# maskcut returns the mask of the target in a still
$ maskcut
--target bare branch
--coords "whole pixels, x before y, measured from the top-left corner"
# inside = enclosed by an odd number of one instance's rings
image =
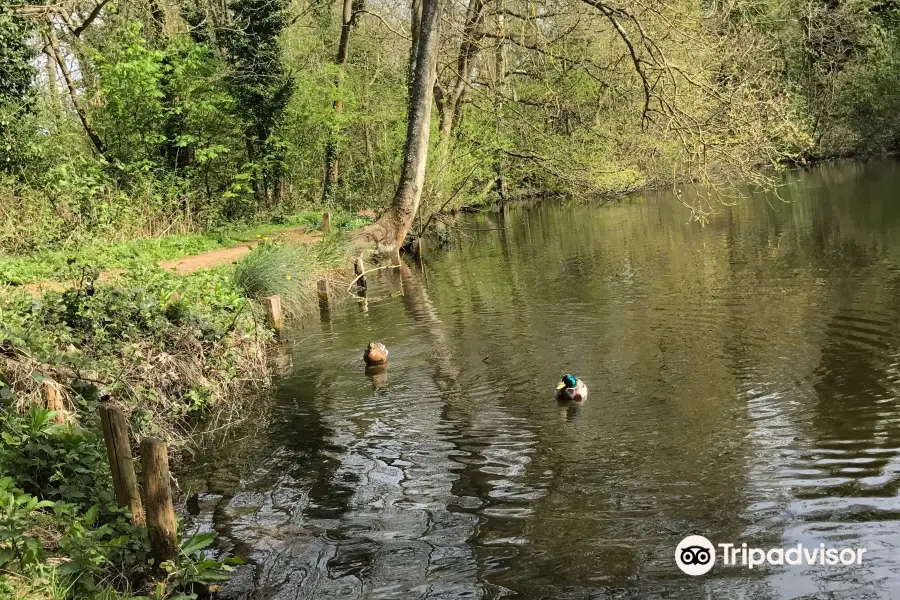
[[[391,26],[383,16],[377,13],[367,10],[356,10],[353,14],[355,19],[358,14],[367,14],[372,16],[379,20],[388,31],[405,40],[409,41],[412,39],[409,33],[401,30],[398,30]]]
[[[100,0],[95,6],[82,23],[72,31],[73,36],[78,37],[92,24],[109,0]]]
[[[650,106],[652,91],[652,87],[643,66],[643,62],[637,53],[635,46],[627,32],[615,16],[616,10],[609,7],[598,0],[581,0],[585,3],[598,9],[611,23],[626,46],[630,55],[636,71],[641,79],[644,93],[644,107],[642,113],[642,122],[646,124],[650,110]],[[642,37],[645,38],[642,31]]]

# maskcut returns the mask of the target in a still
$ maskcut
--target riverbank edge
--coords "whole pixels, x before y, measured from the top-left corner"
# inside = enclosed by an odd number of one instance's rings
[[[222,431],[246,418],[248,403],[267,391],[277,366],[272,350],[276,343],[260,301],[267,289],[248,293],[237,281],[235,264],[181,276],[155,266],[121,274],[114,279],[47,292],[34,300],[23,289],[0,301],[0,430],[11,432],[0,438],[0,472],[11,475],[12,496],[28,497],[46,505],[18,518],[30,526],[21,528],[20,538],[36,540],[38,547],[33,556],[15,565],[4,559],[5,534],[13,525],[0,517],[0,597],[50,599],[131,597],[131,589],[159,600],[191,591],[199,582],[180,572],[161,577],[146,570],[146,534],[128,527],[126,518],[110,504],[112,486],[97,415],[100,405],[115,405],[129,416],[135,450],[142,437],[153,436],[169,441],[173,464],[190,460],[196,448],[208,441],[196,426],[203,420],[205,431]],[[316,282],[329,279],[337,291],[349,280],[347,247],[339,234],[316,244],[265,241],[253,254],[275,292],[285,282],[293,309],[287,325],[300,325],[317,309]],[[52,459],[72,455],[71,439],[79,438],[75,465],[90,496],[72,504],[56,488],[45,494],[25,463],[44,460],[44,471],[63,472],[68,468]],[[84,556],[72,552],[71,536],[94,511],[90,531],[113,529],[131,554],[124,562],[120,551],[94,557],[95,565],[74,573],[69,566],[83,562]],[[29,455],[28,444],[52,447],[52,456]],[[82,451],[92,459],[78,465]],[[296,273],[295,267],[307,268],[307,273]],[[33,423],[46,419],[46,423],[36,428]]]
[[[604,190],[596,190],[579,195],[571,191],[522,190],[506,198],[460,205],[437,213],[445,215],[482,212],[490,208],[502,213],[506,207],[527,206],[546,201],[563,201],[581,198],[605,203],[624,200],[637,194],[662,191],[668,188],[681,186],[702,185],[701,181],[681,180],[652,181],[623,188],[612,188]],[[849,162],[860,163],[883,160],[900,160],[900,149],[863,154],[829,155],[803,155],[793,159],[784,158],[774,165],[766,164],[756,165],[756,171],[776,177],[780,173],[800,172],[831,164],[837,164]],[[773,183],[779,183],[773,179]]]

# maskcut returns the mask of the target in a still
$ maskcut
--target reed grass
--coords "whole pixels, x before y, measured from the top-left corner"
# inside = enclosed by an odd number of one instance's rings
[[[268,242],[260,244],[237,264],[234,273],[234,281],[247,297],[259,300],[272,295],[280,295],[285,318],[300,319],[314,313],[317,309],[318,301],[316,284],[318,280],[329,277],[349,265],[349,246],[340,234],[333,234],[314,245],[285,242]]]

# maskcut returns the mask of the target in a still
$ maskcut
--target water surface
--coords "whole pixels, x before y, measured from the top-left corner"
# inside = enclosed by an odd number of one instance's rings
[[[670,193],[653,193],[606,205],[588,201],[512,207],[505,221],[487,214],[464,221],[461,239],[446,251],[428,253],[425,273],[415,268],[376,276],[365,311],[351,301],[333,312],[330,322],[299,330],[288,346],[294,365],[253,427],[201,470],[198,525],[219,530],[223,547],[249,560],[226,591],[228,597],[252,599],[523,598],[882,598],[900,596],[900,436],[900,167],[883,164],[826,166],[804,174],[782,193],[789,202],[758,198],[721,210],[705,228],[687,222],[687,212]],[[770,567],[751,571],[720,566],[696,579],[678,572],[673,559],[676,544],[690,533],[765,548],[798,544],[867,547],[863,566]],[[558,406],[551,396],[557,379],[568,370],[586,380],[590,398],[579,408]],[[386,377],[366,377],[360,353],[370,338],[385,342],[392,352]]]

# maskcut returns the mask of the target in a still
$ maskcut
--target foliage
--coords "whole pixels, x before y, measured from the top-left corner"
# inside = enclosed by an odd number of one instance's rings
[[[55,556],[66,558],[54,568],[55,576],[66,581],[69,589],[94,590],[98,579],[108,578],[113,570],[127,569],[137,577],[145,571],[147,555],[146,540],[143,533],[132,528],[123,511],[117,508],[112,499],[109,473],[104,461],[99,459],[100,443],[96,437],[77,425],[56,425],[51,422],[54,412],[33,407],[24,414],[7,410],[0,417],[4,430],[0,447],[0,467],[12,476],[0,480],[0,505],[4,506],[5,514],[0,521],[0,566],[36,577],[49,568],[45,562]]]
[[[328,209],[383,208],[393,194],[405,139],[409,43],[405,8],[381,6],[377,17],[363,11],[355,13],[346,65],[333,64],[341,23],[341,5],[262,1],[156,3],[166,25],[143,9],[108,4],[77,38],[60,22],[52,22],[81,104],[107,149],[101,157],[88,142],[61,72],[45,76],[42,43],[47,24],[17,0],[0,17],[0,71],[4,90],[0,104],[0,149],[5,149],[4,179],[0,180],[0,249],[15,255],[66,249],[85,242],[206,231],[241,220],[263,221],[303,209],[322,210],[323,156],[331,140],[341,169]],[[607,4],[599,0],[542,0],[534,5],[515,0],[499,12],[481,3],[448,5],[438,72],[440,95],[423,206],[424,213],[541,192],[615,194],[681,180],[726,181],[736,175],[752,177],[755,166],[896,149],[897,139],[898,8],[872,0],[849,3],[763,1],[699,4],[691,1]],[[460,81],[464,92],[456,107],[444,109]],[[8,281],[30,280],[27,268],[16,266]],[[438,126],[449,114],[454,122],[445,131]]]
[[[52,491],[48,495],[43,488],[28,494],[17,482],[30,480],[36,459],[48,460],[46,451],[38,447],[57,437],[64,440],[74,435],[84,435],[78,426],[51,425],[52,412],[32,407],[27,414],[1,413],[0,420],[5,427],[26,434],[37,428],[36,437],[25,445],[10,442],[6,435],[0,443],[0,468],[13,475],[0,478],[0,569],[9,574],[26,576],[32,583],[28,590],[30,596],[44,592],[51,597],[67,598],[74,594],[89,594],[94,597],[112,596],[109,585],[124,587],[147,585],[156,591],[149,565],[149,548],[145,530],[133,527],[122,510],[117,508],[110,498],[98,503],[71,502]],[[231,564],[241,564],[237,558],[216,559],[207,557],[203,551],[213,543],[216,533],[204,533],[182,541],[179,557],[160,566],[165,573],[164,593],[155,594],[161,598],[196,598],[195,587],[220,583],[228,578]],[[110,474],[104,469],[94,468],[80,475],[108,497]],[[44,467],[59,471],[66,468],[63,456],[56,455]],[[0,580],[0,590],[13,584],[5,577]],[[20,455],[11,458],[8,446]]]
[[[38,539],[28,534],[35,512],[54,506],[52,501],[39,501],[37,497],[32,496],[13,486],[12,477],[5,477],[0,480],[0,569],[10,563],[18,563],[19,568],[24,568],[29,565],[38,564],[42,558],[42,548]]]
[[[214,531],[196,534],[192,537],[181,541],[178,556],[175,560],[163,562],[162,568],[166,573],[167,589],[174,590],[190,590],[197,584],[205,586],[213,586],[229,580],[233,565],[242,564],[242,560],[238,557],[229,557],[223,560],[208,557],[204,551],[213,544],[217,535]],[[196,598],[196,594],[186,594],[185,600]]]
[[[231,0],[230,8],[234,18],[233,27],[221,31],[220,36],[231,66],[228,75],[237,113],[241,116],[245,124],[245,136],[251,168],[260,174],[254,178],[258,186],[258,190],[267,200],[280,189],[284,155],[284,143],[278,131],[293,90],[293,83],[283,64],[279,38],[287,23],[287,8],[289,3],[285,0]]]
[[[29,157],[30,142],[27,127],[23,127],[21,121],[30,116],[33,99],[31,84],[34,77],[34,68],[32,64],[35,54],[34,48],[28,44],[26,38],[30,34],[28,24],[25,20],[18,18],[6,7],[0,7],[0,173],[7,172],[13,173],[21,171]],[[11,7],[20,2],[12,2]]]
[[[0,471],[7,477],[0,481],[0,557],[8,574],[0,582],[22,597],[90,595],[99,598],[113,591],[145,588],[155,595],[145,532],[132,528],[127,512],[116,507],[96,414],[99,402],[111,400],[128,409],[136,435],[154,434],[179,443],[179,430],[190,418],[213,410],[223,398],[265,382],[265,355],[260,344],[269,338],[268,332],[256,329],[257,315],[231,282],[229,271],[221,269],[178,278],[153,267],[126,274],[114,286],[97,283],[46,295],[37,302],[22,294],[0,299]],[[182,557],[168,566],[161,598],[195,597],[197,585],[208,585],[227,577],[229,566],[201,553],[213,540],[208,535],[185,541]],[[54,423],[57,413],[37,407],[42,384],[60,385],[66,401],[69,424]]]
[[[896,121],[888,116],[898,104],[897,89],[886,83],[896,78],[898,57],[900,53],[900,7],[875,1],[836,3],[819,0],[807,3],[779,2],[773,0],[750,5],[737,4],[724,9],[727,35],[750,31],[760,47],[778,48],[781,59],[766,67],[770,82],[779,94],[786,95],[792,103],[791,125],[808,133],[808,143],[798,151],[804,156],[815,157],[870,153],[896,149],[900,133]],[[739,65],[746,71],[761,72],[759,60],[751,58]]]
[[[34,50],[27,42],[26,38],[29,28],[27,22],[12,13],[11,8],[23,2],[14,1],[0,9],[0,103],[20,100],[28,94],[34,74],[34,68],[30,63],[35,54]]]
[[[113,397],[132,409],[133,426],[138,433],[160,435],[177,440],[179,421],[215,406],[231,393],[266,382],[264,343],[270,334],[256,328],[257,321],[247,300],[231,282],[230,274],[221,268],[179,278],[157,268],[146,267],[124,275],[112,285],[99,282],[58,293],[47,293],[37,302],[25,294],[15,294],[0,300],[0,337],[8,349],[0,358],[0,371],[7,404],[22,405],[34,400],[44,379],[62,383],[66,395],[76,408],[93,415],[100,397]],[[34,481],[53,480],[53,473],[37,472]],[[92,441],[74,438],[66,443],[88,443]]]
[[[63,500],[83,508],[88,507],[98,501],[111,503],[113,499],[107,486],[98,486],[96,479],[108,474],[106,459],[102,451],[102,442],[96,434],[84,429],[54,425],[51,420],[55,413],[48,410],[32,408],[22,420],[14,418],[9,414],[0,415],[4,430],[0,434],[4,444],[0,448],[0,463],[4,468],[4,472],[16,474],[17,483],[25,492],[54,502]]]

